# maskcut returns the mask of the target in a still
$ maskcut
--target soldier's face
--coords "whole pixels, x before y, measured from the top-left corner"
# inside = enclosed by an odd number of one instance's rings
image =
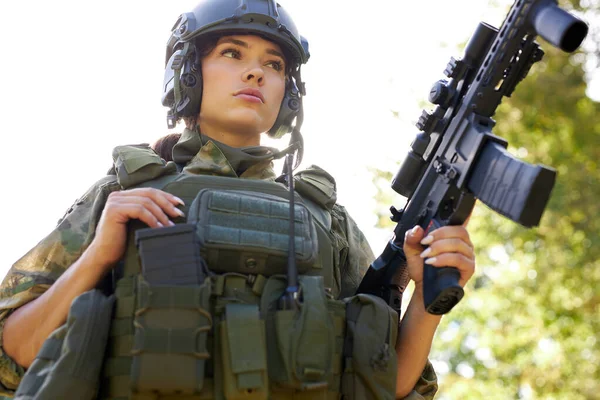
[[[220,38],[215,47],[202,61],[203,90],[200,114],[198,120],[201,132],[206,134],[226,132],[235,133],[260,140],[260,134],[269,130],[273,125],[278,114],[285,90],[285,60],[281,48],[274,43],[254,35],[234,35]]]

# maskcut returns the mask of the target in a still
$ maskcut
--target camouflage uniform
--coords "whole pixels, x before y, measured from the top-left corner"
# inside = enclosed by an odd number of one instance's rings
[[[0,287],[0,344],[5,320],[13,310],[39,297],[59,278],[61,274],[81,256],[91,242],[105,203],[109,194],[121,189],[115,174],[110,174],[95,183],[68,211],[51,233],[12,266]],[[274,180],[276,175],[273,169],[272,160],[276,150],[261,146],[236,149],[208,139],[186,129],[173,151],[175,161],[185,165],[182,173],[214,175],[252,179]],[[340,258],[341,271],[336,271],[336,281],[340,283],[340,297],[353,295],[374,256],[367,240],[343,206],[335,204],[332,211],[332,232],[335,246]],[[12,395],[25,371],[18,365],[0,347],[0,394]],[[437,389],[437,378],[429,362],[413,391],[406,399],[432,399]]]

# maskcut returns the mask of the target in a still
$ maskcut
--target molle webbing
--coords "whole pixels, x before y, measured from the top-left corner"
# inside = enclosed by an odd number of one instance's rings
[[[203,189],[196,198],[190,208],[187,221],[196,226],[196,232],[202,255],[213,272],[236,272],[256,275],[260,274],[264,275],[285,274],[287,270],[287,262],[289,239],[289,202],[282,198],[261,193],[230,190],[226,191],[216,191],[209,189]],[[317,262],[318,244],[316,230],[309,211],[303,204],[296,204],[294,208],[295,232],[295,255],[300,273],[306,273],[312,268],[322,268]]]
[[[116,291],[117,305],[109,337],[108,353],[112,356],[106,360],[104,370],[105,381],[103,385],[100,398],[148,399],[159,398],[152,396],[198,395],[210,389],[211,384],[205,384],[206,362],[209,358],[208,339],[213,323],[209,305],[211,285],[208,280],[199,286],[181,286],[151,285],[140,275],[136,278],[123,278],[118,282]],[[132,392],[136,395],[129,397]]]
[[[160,188],[183,199],[186,205],[183,209],[188,218],[177,218],[175,227],[149,230],[139,220],[130,223],[128,246],[124,260],[124,276],[118,281],[116,291],[117,303],[111,331],[104,371],[105,382],[101,398],[122,399],[288,399],[339,398],[343,336],[345,325],[343,303],[332,299],[339,291],[339,283],[334,278],[334,255],[329,232],[331,222],[329,212],[321,206],[296,194],[296,215],[301,287],[305,292],[303,311],[295,313],[277,310],[276,304],[285,287],[285,250],[278,232],[287,232],[287,219],[278,219],[280,214],[289,216],[288,192],[284,185],[266,181],[184,174],[164,176],[139,186]],[[180,280],[171,275],[163,281],[159,280],[161,266],[168,268],[173,254],[188,260],[187,249],[170,250],[173,242],[161,248],[157,244],[162,234],[178,236],[176,243],[199,239],[208,270],[204,275],[201,264],[190,263],[181,271],[195,279]],[[269,253],[273,260],[280,256],[282,263],[267,260],[262,253]],[[287,371],[285,379],[277,378],[279,369]],[[246,231],[258,233],[256,237],[244,237]],[[140,258],[151,261],[143,268],[140,263]],[[194,229],[197,238],[187,239]],[[136,247],[136,232],[140,253]],[[185,282],[195,283],[186,287]]]
[[[285,200],[289,195],[286,187],[278,183],[266,181],[201,175],[178,174],[180,175],[168,175],[140,185],[137,187],[151,187],[161,189],[177,196],[184,201],[185,205],[182,209],[187,216],[191,211],[191,206],[201,189],[243,190],[245,192],[255,192],[275,196]],[[339,294],[341,284],[335,277],[334,270],[339,266],[333,265],[334,261],[333,247],[330,236],[331,218],[328,211],[310,200],[306,199],[295,193],[295,200],[297,205],[303,205],[309,210],[315,224],[318,246],[318,253],[316,262],[303,273],[310,275],[323,275],[325,287],[331,289],[334,296]],[[141,271],[135,244],[135,231],[146,226],[138,221],[131,221],[129,232],[129,246],[125,255],[125,276],[133,276]],[[176,218],[174,223],[186,223],[185,218]],[[253,274],[249,269],[241,271],[236,269],[229,272],[241,272]],[[209,263],[209,268],[213,267]]]
[[[342,369],[342,355],[345,326],[345,304],[326,296],[321,277],[300,276],[300,284],[304,298],[300,311],[278,310],[276,305],[285,288],[285,278],[281,276],[251,278],[240,274],[227,273],[207,278],[201,286],[160,286],[148,284],[140,274],[137,278],[119,280],[116,296],[118,305],[110,335],[108,352],[113,355],[105,362],[105,379],[101,398],[122,399],[316,399],[338,399]]]

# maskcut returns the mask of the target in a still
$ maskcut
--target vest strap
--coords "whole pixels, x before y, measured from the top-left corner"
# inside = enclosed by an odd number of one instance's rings
[[[138,314],[143,310],[150,308],[166,308],[189,309],[194,309],[210,318],[210,314],[202,309],[201,302],[203,290],[201,286],[192,286],[188,287],[182,286],[151,286],[145,281],[141,281],[139,285],[138,294]]]
[[[204,360],[209,358],[209,354],[206,350],[205,345],[206,336],[202,334],[210,330],[209,326],[181,329],[171,329],[151,328],[145,327],[139,330],[134,338],[134,346],[131,351],[133,355],[141,354],[144,352],[155,354],[180,354],[193,355],[195,358]]]

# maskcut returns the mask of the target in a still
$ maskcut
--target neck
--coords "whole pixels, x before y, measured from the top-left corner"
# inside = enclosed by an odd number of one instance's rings
[[[215,129],[209,126],[205,126],[201,123],[198,124],[199,131],[204,135],[219,142],[232,147],[237,148],[251,146],[260,146],[260,133],[255,133],[243,132],[219,129]]]

